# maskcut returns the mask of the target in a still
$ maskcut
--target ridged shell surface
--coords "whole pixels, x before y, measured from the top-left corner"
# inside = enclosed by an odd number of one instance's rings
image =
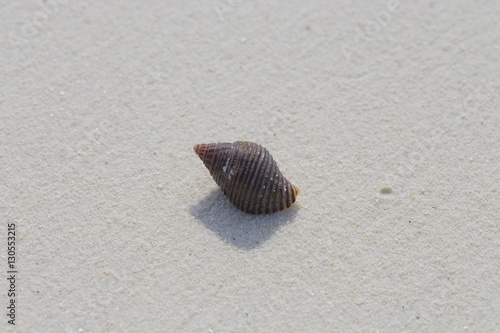
[[[238,141],[233,143],[219,143],[199,144],[194,146],[194,150],[203,162],[216,182],[231,202],[244,212],[252,214],[268,214],[280,211],[291,206],[300,192],[298,188],[292,185],[282,174],[273,158],[267,149],[260,145],[252,142]]]

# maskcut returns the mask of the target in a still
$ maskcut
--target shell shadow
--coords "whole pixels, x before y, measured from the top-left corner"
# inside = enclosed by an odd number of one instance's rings
[[[214,190],[196,204],[190,207],[189,213],[197,219],[203,225],[214,232],[218,237],[230,244],[240,249],[247,250],[251,250],[260,246],[265,242],[278,230],[284,225],[294,221],[298,211],[299,207],[295,204],[283,211],[268,215],[253,215],[245,213],[236,208],[220,190]]]

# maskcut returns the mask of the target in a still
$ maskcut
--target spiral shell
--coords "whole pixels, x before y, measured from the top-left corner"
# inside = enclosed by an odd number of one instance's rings
[[[255,214],[268,214],[280,211],[291,206],[300,192],[298,188],[294,186],[283,176],[276,163],[267,149],[260,145],[252,142],[239,141],[232,143],[220,143],[198,144],[193,149],[203,162],[218,185],[233,204],[246,213]]]

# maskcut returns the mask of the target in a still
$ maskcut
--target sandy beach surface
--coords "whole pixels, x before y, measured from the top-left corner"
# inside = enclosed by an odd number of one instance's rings
[[[500,2],[496,1],[181,1],[1,1],[0,16],[0,235],[1,332],[500,332]],[[268,148],[285,176],[302,191],[296,203],[289,209],[272,215],[252,216],[237,210],[221,192],[192,148],[197,143],[254,141]]]

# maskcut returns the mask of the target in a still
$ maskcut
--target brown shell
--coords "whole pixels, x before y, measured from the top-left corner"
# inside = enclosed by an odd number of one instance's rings
[[[291,206],[300,192],[298,188],[292,185],[281,173],[276,163],[267,149],[256,143],[241,141],[231,143],[219,143],[199,144],[194,146],[194,150],[203,162],[218,185],[233,204],[246,213],[257,214],[268,214],[280,211]]]

